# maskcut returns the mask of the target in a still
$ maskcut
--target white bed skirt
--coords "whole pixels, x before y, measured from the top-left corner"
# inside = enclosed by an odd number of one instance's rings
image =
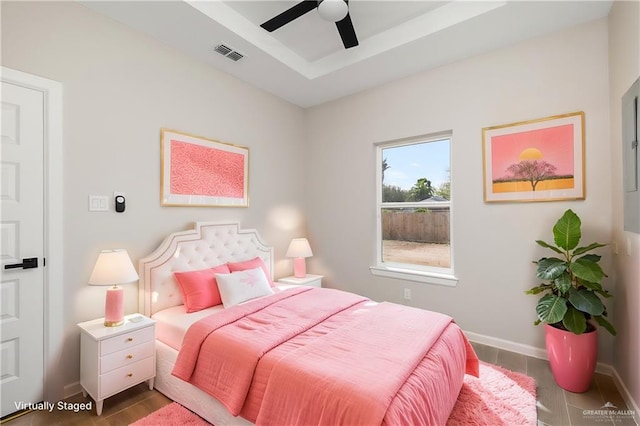
[[[244,426],[254,424],[241,417],[234,417],[219,401],[192,385],[170,374],[172,370],[179,352],[160,341],[156,340],[156,354],[157,366],[155,382],[155,388],[170,399],[186,407],[200,416],[209,422],[217,426]]]

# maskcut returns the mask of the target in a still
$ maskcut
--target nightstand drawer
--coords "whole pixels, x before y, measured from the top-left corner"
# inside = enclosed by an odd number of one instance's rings
[[[133,363],[127,366],[122,367],[100,376],[100,394],[103,399],[115,393],[128,388],[135,384],[139,383],[154,376],[154,358],[150,357]]]
[[[155,341],[149,341],[144,343],[101,357],[100,364],[100,374],[103,374],[120,367],[126,366],[153,355],[155,348]]]
[[[109,338],[100,342],[100,356],[104,356],[111,353],[129,348],[144,342],[151,341],[154,339],[154,327],[145,327],[145,328]]]

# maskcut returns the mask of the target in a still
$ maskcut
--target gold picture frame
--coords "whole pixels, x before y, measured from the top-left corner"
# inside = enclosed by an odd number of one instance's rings
[[[487,203],[506,202],[541,202],[565,200],[585,200],[585,117],[584,112],[580,111],[533,120],[482,128],[484,201]]]

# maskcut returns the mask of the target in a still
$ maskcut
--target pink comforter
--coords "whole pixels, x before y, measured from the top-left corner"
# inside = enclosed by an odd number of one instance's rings
[[[222,402],[232,414],[243,416],[259,424],[436,424],[445,422],[459,393],[465,371],[477,375],[477,357],[459,329],[446,315],[387,303],[375,304],[360,296],[335,290],[300,288],[232,308],[195,323],[187,332],[173,374],[192,383]]]

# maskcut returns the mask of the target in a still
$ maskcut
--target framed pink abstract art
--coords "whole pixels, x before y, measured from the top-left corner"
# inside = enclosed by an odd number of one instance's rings
[[[585,198],[584,136],[584,112],[577,112],[540,119],[484,128],[483,129],[484,202],[532,202],[566,200],[579,200]]]
[[[248,148],[224,143],[167,129],[161,129],[161,206],[215,206],[248,207],[248,190],[249,152]]]

